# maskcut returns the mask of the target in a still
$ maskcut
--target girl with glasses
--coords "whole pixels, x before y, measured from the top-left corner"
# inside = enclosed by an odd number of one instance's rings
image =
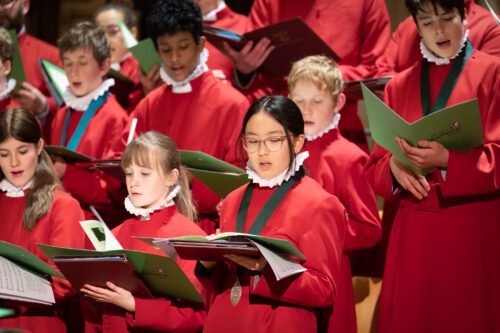
[[[331,306],[335,301],[340,258],[342,251],[346,218],[345,210],[337,198],[329,194],[305,174],[303,163],[309,154],[301,151],[304,144],[304,123],[299,108],[288,98],[281,96],[268,96],[255,101],[245,115],[241,132],[241,152],[248,158],[247,171],[250,183],[232,192],[221,204],[220,232],[237,231],[288,240],[306,256],[307,260],[301,264],[308,269],[302,273],[277,281],[265,259],[234,255],[229,255],[224,262],[200,262],[197,266],[197,275],[217,292],[207,317],[204,332],[272,332],[276,331],[299,332],[315,332],[317,328],[316,312],[319,308]]]

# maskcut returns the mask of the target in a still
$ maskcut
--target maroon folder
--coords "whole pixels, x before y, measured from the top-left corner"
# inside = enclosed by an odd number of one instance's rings
[[[240,35],[228,30],[213,27],[205,25],[203,29],[207,40],[224,53],[225,51],[223,44],[224,41],[230,44],[234,49],[239,50],[249,41],[256,43],[264,37],[269,38],[275,47],[261,67],[261,71],[270,77],[281,78],[287,75],[291,68],[292,63],[307,56],[322,54],[336,61],[340,60],[339,56],[300,18],[295,18],[284,21]]]
[[[173,247],[180,258],[188,260],[199,260],[214,261],[221,260],[223,255],[231,254],[235,254],[255,257],[259,257],[260,255],[258,248],[250,241],[230,241],[218,240],[206,241],[198,240],[194,241],[174,240],[170,239],[165,241],[155,242],[156,246],[168,253],[168,247]]]

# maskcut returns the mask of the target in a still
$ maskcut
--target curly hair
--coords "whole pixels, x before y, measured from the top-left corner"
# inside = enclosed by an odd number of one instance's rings
[[[155,4],[146,19],[146,24],[148,32],[156,46],[158,37],[166,34],[171,35],[185,31],[190,32],[197,44],[199,43],[203,32],[203,27],[201,10],[197,4],[190,0],[158,0]]]
[[[79,48],[88,49],[92,51],[93,56],[99,65],[102,66],[105,60],[111,58],[111,50],[104,32],[91,22],[81,22],[74,26],[59,39],[58,44],[61,60],[64,54],[69,51],[73,51]]]

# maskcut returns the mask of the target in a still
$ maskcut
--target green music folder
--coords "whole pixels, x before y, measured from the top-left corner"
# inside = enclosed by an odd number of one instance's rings
[[[68,79],[64,70],[55,64],[45,59],[41,58],[39,60],[42,71],[42,75],[49,90],[57,105],[61,107],[64,103],[63,97],[65,91],[69,85]]]
[[[113,258],[119,256],[125,256],[127,260],[132,266],[134,271],[140,278],[154,295],[170,297],[198,303],[204,303],[204,300],[192,283],[181,269],[174,259],[167,257],[138,251],[128,250],[96,251],[90,250],[56,247],[42,244],[38,244],[41,250],[59,267],[64,275],[64,270],[69,268],[66,261],[66,267],[60,266],[57,259],[63,257],[68,257],[73,259],[73,263],[78,267],[78,260],[88,268],[88,264],[92,263],[92,259],[96,258],[96,263],[95,267],[103,267],[101,261],[103,257]],[[84,281],[94,281],[93,275],[99,275],[92,269],[86,269],[84,270],[79,270],[78,278],[79,282]],[[71,284],[79,285],[78,282],[69,280]],[[131,280],[135,276],[130,276]]]
[[[128,49],[131,50],[130,51],[139,62],[143,73],[147,74],[155,64],[160,66],[161,60],[159,55],[154,46],[153,41],[149,38],[141,41],[136,45]]]
[[[17,34],[15,30],[9,30],[10,35],[12,40],[12,44],[14,51],[13,59],[12,64],[12,69],[10,75],[10,77],[15,79],[17,83],[16,85],[17,89],[21,83],[26,81],[26,76],[23,65],[19,47],[18,42],[18,38]]]
[[[52,267],[33,254],[22,247],[4,241],[0,241],[0,256],[5,258],[15,263],[36,273],[49,276],[54,276],[62,278],[62,274],[57,271]]]
[[[120,30],[121,30],[124,42],[126,48],[130,49],[132,47],[136,46],[138,43],[137,39],[135,38],[130,30],[125,23],[121,20],[120,19],[119,26]]]
[[[232,191],[248,182],[248,178],[244,170],[224,161],[202,152],[196,151],[182,150],[179,151],[182,163],[186,166],[191,173],[220,197],[224,198]]]
[[[406,121],[391,109],[372,92],[366,86],[362,85],[363,96],[372,137],[378,144],[390,152],[420,175],[424,175],[432,171],[431,169],[419,169],[405,157],[395,140],[396,135],[403,138],[412,146],[417,146],[417,142],[421,140],[436,141],[448,149],[463,152],[483,145],[483,133],[478,101],[474,99],[432,113],[411,124]]]
[[[12,309],[4,308],[0,308],[0,318],[5,318],[3,317],[11,316],[16,314],[16,311]]]

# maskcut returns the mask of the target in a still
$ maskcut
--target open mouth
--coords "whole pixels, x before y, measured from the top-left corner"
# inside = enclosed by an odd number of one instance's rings
[[[259,167],[262,171],[266,171],[270,169],[272,165],[270,162],[259,162]]]
[[[24,171],[12,171],[11,173],[13,177],[17,177],[15,178],[22,176],[23,172]]]
[[[444,41],[440,41],[436,43],[439,48],[445,48],[449,47],[451,43],[450,40],[446,40]]]

